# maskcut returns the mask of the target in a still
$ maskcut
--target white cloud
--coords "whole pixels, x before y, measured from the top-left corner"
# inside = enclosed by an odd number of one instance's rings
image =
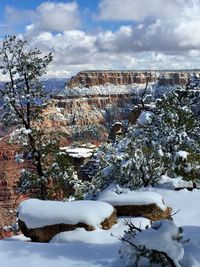
[[[104,20],[140,20],[146,17],[163,17],[167,16],[167,17],[175,15],[179,15],[179,12],[182,6],[179,0],[151,0],[153,1],[147,0],[100,0],[99,7],[99,19]]]
[[[193,50],[200,50],[200,35],[198,30],[200,23],[200,0],[172,0],[174,1],[157,0],[151,1],[151,5],[147,0],[126,0],[122,5],[122,2],[118,0],[102,0],[100,7],[100,18],[105,19],[125,19],[127,18],[135,20],[131,27],[129,24],[129,34],[127,35],[126,28],[121,27],[120,29],[115,32],[105,32],[100,35],[97,41],[100,50],[105,51],[107,50],[119,52],[129,52],[133,51],[137,52],[150,51],[163,52],[168,54],[172,54],[176,53],[180,54],[186,51]],[[128,16],[129,12],[132,17]],[[176,12],[178,16],[174,16]],[[123,16],[123,14],[127,14],[127,16]]]
[[[41,3],[36,9],[28,10],[22,10],[14,8],[8,5],[5,10],[5,15],[7,23],[14,26],[23,24],[27,24],[26,29],[33,34],[34,33],[44,31],[61,32],[77,28],[80,24],[80,19],[78,6],[76,2],[66,2],[68,3],[60,2],[53,2],[50,1]]]
[[[76,2],[67,3],[57,2],[59,3],[51,2],[45,2],[43,3],[37,7],[36,12],[36,20],[32,23],[34,23],[36,28],[42,31],[55,31],[60,32],[68,30],[73,29],[79,26],[80,20],[78,10],[78,6]]]
[[[170,69],[193,68],[198,68],[199,64],[198,56],[199,54],[199,50],[190,50],[179,53],[168,54],[164,51],[142,51],[138,52],[133,49],[131,50],[121,49],[120,54],[116,49],[118,47],[107,47],[103,50],[98,48],[98,43],[100,40],[104,42],[107,41],[112,44],[116,37],[121,38],[130,38],[131,28],[127,27],[121,27],[117,33],[107,32],[95,35],[87,34],[83,31],[77,30],[72,30],[57,34],[53,34],[49,32],[42,32],[33,39],[33,44],[46,53],[52,51],[54,55],[54,59],[50,66],[48,76],[67,77],[73,75],[80,70],[93,69]]]
[[[153,1],[145,0],[101,0],[99,8],[99,18],[96,22],[101,29],[101,20],[125,20],[118,29],[114,31],[110,29],[94,31],[91,33],[79,29],[80,19],[80,10],[76,2],[67,3],[49,2],[45,2],[40,5],[34,10],[28,10],[21,14],[19,10],[8,9],[7,11],[11,16],[14,11],[13,21],[17,21],[21,16],[28,17],[29,21],[26,24],[26,34],[32,40],[33,44],[43,51],[44,53],[53,52],[54,56],[54,60],[49,67],[49,75],[63,77],[73,75],[77,72],[84,69],[168,69],[199,68],[200,42],[200,34],[197,32],[200,24],[200,0],[151,0]],[[134,21],[128,23],[126,19]]]

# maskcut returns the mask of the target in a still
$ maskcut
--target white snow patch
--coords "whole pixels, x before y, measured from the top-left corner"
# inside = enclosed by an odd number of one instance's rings
[[[181,151],[181,150],[177,152],[176,153],[176,157],[179,157],[183,159],[183,160],[186,159],[187,159],[189,153],[185,151]]]
[[[69,156],[73,157],[74,158],[90,158],[93,154],[95,149],[93,148],[88,148],[78,147],[74,148],[66,147],[61,147],[60,150],[63,151],[64,151],[69,154]]]
[[[24,222],[29,229],[44,227],[44,226],[64,223],[65,224],[76,224],[81,222],[94,227],[101,227],[101,223],[113,213],[113,207],[107,203],[103,202],[95,201],[74,201],[68,202],[50,201],[46,201],[35,199],[29,199],[20,203],[18,210],[18,218]]]
[[[52,238],[51,243],[61,243],[80,242],[85,243],[106,244],[104,243],[109,244],[119,242],[119,237],[122,236],[125,230],[128,230],[128,226],[124,224],[124,221],[127,220],[133,223],[134,223],[135,226],[140,227],[144,230],[147,225],[149,226],[150,225],[150,221],[148,219],[139,217],[134,219],[129,217],[123,217],[119,218],[118,223],[114,225],[111,229],[107,230],[97,229],[93,231],[87,231],[83,228],[78,228],[72,231],[68,231],[59,233]]]
[[[137,120],[137,124],[140,124],[138,125],[143,126],[147,124],[151,123],[153,116],[154,115],[153,112],[147,111],[143,111],[145,112],[142,112]]]

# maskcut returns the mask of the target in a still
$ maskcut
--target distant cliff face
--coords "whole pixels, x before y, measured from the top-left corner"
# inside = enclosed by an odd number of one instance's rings
[[[87,97],[81,97],[69,98],[65,97],[54,99],[54,108],[49,109],[49,113],[45,113],[50,117],[45,119],[48,120],[48,125],[51,127],[63,129],[69,137],[71,141],[75,141],[92,142],[96,143],[104,141],[108,138],[110,126],[117,121],[126,120],[128,119],[128,115],[134,104],[134,99],[128,94],[119,94],[115,95],[110,95],[98,96],[98,95]]]
[[[148,76],[149,78],[149,82],[154,82],[158,79],[161,85],[168,85],[168,84],[172,85],[176,84],[177,85],[186,85],[188,78],[188,73],[184,72],[169,72],[171,71],[164,72],[158,71],[154,72],[149,71],[145,72],[131,71],[82,71],[75,76],[71,78],[67,85],[69,88],[78,87],[88,87],[104,85],[108,84],[123,85],[138,84],[142,84],[146,83]]]
[[[165,86],[172,85],[170,86],[177,85],[183,86],[187,84],[188,80],[190,74],[185,72],[167,72],[163,74],[161,74],[158,78],[158,86]]]

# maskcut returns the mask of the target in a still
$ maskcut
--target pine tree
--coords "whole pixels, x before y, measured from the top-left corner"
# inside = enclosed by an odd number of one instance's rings
[[[53,185],[62,184],[61,180],[67,175],[62,176],[64,172],[68,172],[68,166],[60,169],[59,156],[59,146],[60,132],[51,131],[46,127],[43,114],[45,109],[49,104],[48,98],[45,92],[45,88],[41,84],[41,76],[46,73],[47,68],[53,57],[51,53],[47,55],[43,56],[41,52],[36,48],[32,48],[28,42],[15,36],[7,36],[3,41],[0,50],[0,66],[2,73],[8,80],[0,90],[2,96],[4,100],[4,112],[2,118],[4,124],[11,125],[15,125],[17,128],[11,137],[11,141],[19,143],[22,148],[22,155],[16,155],[16,159],[20,162],[26,160],[26,168],[22,170],[19,185],[19,191],[22,193],[30,191],[35,191],[42,200],[50,197],[49,183],[53,180]],[[68,174],[71,178],[73,171],[70,170]]]
[[[199,182],[200,172],[200,121],[198,120],[200,99],[198,90],[190,90],[189,84],[185,90],[169,93],[156,100],[154,113],[150,121],[144,125],[131,125],[128,130],[127,134],[118,142],[102,147],[97,155],[97,160],[99,168],[97,175],[93,181],[94,185],[97,190],[102,190],[110,184],[114,182],[128,187],[132,189],[150,185],[155,186],[163,174],[166,174],[172,178],[179,176],[187,180],[192,180],[195,188],[197,182]]]

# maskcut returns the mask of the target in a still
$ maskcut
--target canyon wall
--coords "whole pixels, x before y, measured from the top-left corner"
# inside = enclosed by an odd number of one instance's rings
[[[169,84],[174,85],[172,84],[184,85],[187,83],[188,77],[188,72],[179,72],[173,71],[175,72],[167,71],[166,72],[160,71],[80,71],[77,75],[72,77],[66,85],[70,88],[77,87],[89,87],[109,84],[122,85],[139,84],[146,83],[148,76],[150,82],[155,82],[157,78],[161,84]]]

